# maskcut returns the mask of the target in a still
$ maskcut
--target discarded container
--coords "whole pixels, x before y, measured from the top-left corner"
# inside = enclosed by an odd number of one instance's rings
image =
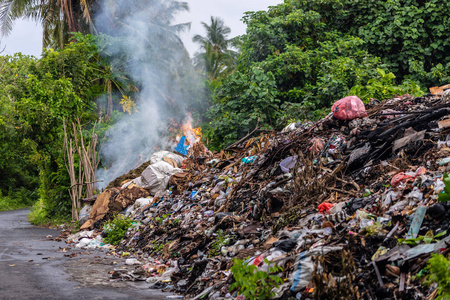
[[[442,159],[437,162],[440,166],[446,165],[446,164],[450,163],[450,157],[449,157]]]

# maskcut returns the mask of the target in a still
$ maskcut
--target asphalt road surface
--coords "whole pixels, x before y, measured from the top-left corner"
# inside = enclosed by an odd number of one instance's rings
[[[0,300],[19,299],[58,299],[80,300],[85,299],[165,299],[167,295],[155,290],[149,289],[149,284],[145,282],[127,282],[110,280],[108,272],[118,268],[125,268],[122,260],[98,251],[85,251],[77,249],[67,250],[67,244],[63,241],[57,242],[49,236],[58,237],[59,231],[35,227],[26,221],[29,210],[16,210],[18,211],[0,212]]]

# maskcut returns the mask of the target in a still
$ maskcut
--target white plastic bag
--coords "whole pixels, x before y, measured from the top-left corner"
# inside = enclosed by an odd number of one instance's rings
[[[151,195],[155,195],[159,191],[163,191],[167,188],[169,180],[171,176],[177,173],[184,172],[178,168],[174,168],[169,164],[163,161],[161,161],[154,164],[150,165],[143,171],[141,176],[142,184],[143,188],[149,189]]]
[[[150,159],[151,163],[151,164],[155,164],[158,162],[164,161],[164,158],[167,158],[172,160],[176,162],[177,166],[177,167],[181,167],[183,162],[185,158],[184,157],[173,153],[168,151],[158,151],[152,155]]]

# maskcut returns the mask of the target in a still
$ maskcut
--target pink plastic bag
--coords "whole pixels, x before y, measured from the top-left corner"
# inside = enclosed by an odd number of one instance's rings
[[[334,103],[331,110],[333,112],[333,116],[337,119],[342,120],[352,120],[358,118],[366,117],[367,115],[363,102],[356,96],[350,96],[343,98]]]

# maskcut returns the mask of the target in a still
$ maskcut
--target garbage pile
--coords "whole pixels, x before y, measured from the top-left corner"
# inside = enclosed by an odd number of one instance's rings
[[[81,228],[87,230],[68,237],[78,247],[105,248],[121,255],[129,255],[130,265],[137,265],[133,275],[116,272],[111,275],[118,280],[145,280],[154,287],[185,295],[194,299],[245,299],[241,294],[246,288],[230,288],[245,272],[233,274],[230,269],[237,259],[282,279],[268,294],[264,288],[255,290],[253,299],[275,298],[292,299],[433,299],[437,294],[436,284],[430,287],[423,284],[424,269],[431,253],[449,253],[450,177],[450,92],[415,98],[408,95],[383,101],[374,100],[365,106],[357,97],[344,98],[333,106],[332,113],[318,122],[290,124],[281,132],[246,137],[219,153],[211,153],[203,143],[197,142],[189,147],[185,157],[167,151],[155,153],[139,176],[133,171],[123,176],[97,198]],[[118,247],[102,244],[102,238],[109,233],[103,227],[104,222],[119,213],[135,221]],[[247,284],[261,284],[248,276]]]

